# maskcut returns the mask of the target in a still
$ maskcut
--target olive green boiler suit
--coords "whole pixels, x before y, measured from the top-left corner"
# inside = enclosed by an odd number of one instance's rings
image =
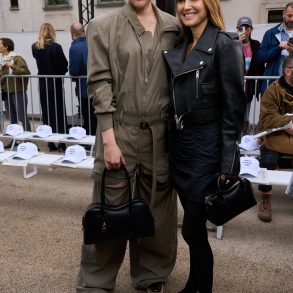
[[[166,150],[166,136],[165,122],[167,109],[170,101],[167,71],[162,55],[162,51],[174,47],[179,28],[176,18],[159,10],[154,6],[158,22],[154,36],[145,31],[130,4],[126,4],[123,8],[117,10],[110,15],[91,20],[88,26],[87,35],[89,52],[88,61],[88,84],[89,94],[92,99],[98,121],[98,131],[96,141],[96,154],[94,170],[94,179],[93,202],[99,201],[100,191],[101,173],[104,167],[103,146],[101,132],[113,127],[116,140],[125,158],[128,171],[132,174],[135,167],[139,165],[140,175],[136,183],[135,194],[144,199],[149,205],[155,221],[156,236],[129,242],[130,260],[130,271],[133,288],[144,289],[154,282],[165,281],[170,274],[175,264],[177,243],[177,199],[170,180],[169,173],[168,158]],[[117,274],[124,257],[127,241],[102,241],[95,245],[82,245],[82,253],[81,266],[76,285],[77,292],[113,292]],[[112,171],[107,172],[106,185],[106,201],[110,204],[120,204],[127,201],[128,193],[122,171]]]

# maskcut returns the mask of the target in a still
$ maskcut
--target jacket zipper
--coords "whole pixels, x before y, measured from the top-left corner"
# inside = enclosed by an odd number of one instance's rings
[[[203,67],[198,67],[200,68],[190,70],[179,74],[177,76],[173,76],[172,80],[171,78],[172,88],[172,94],[174,109],[175,113],[174,117],[176,124],[177,131],[178,130],[182,130],[184,126],[182,119],[183,115],[182,114],[179,118],[177,114],[176,104],[175,100],[176,100],[174,88],[174,79],[182,75],[196,71],[196,98],[198,98],[199,94],[199,89],[198,91],[199,83],[199,77],[200,69],[205,68]]]
[[[198,99],[199,95],[199,69],[197,69],[196,72],[196,99]]]
[[[181,121],[182,117],[181,115],[178,119],[178,117],[176,107],[175,99],[174,82],[174,78],[171,79],[172,89],[172,96],[174,108],[175,115],[174,116],[175,121],[176,125],[176,129],[178,130],[182,130],[184,126],[183,121]]]

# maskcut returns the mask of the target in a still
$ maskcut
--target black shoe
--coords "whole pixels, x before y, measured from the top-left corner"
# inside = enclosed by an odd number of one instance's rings
[[[163,293],[164,286],[164,282],[158,282],[151,284],[147,289],[147,293],[151,293],[155,292],[159,293]]]
[[[58,151],[61,152],[63,151],[64,153],[66,149],[66,144],[64,143],[59,143],[58,146]]]
[[[50,151],[50,152],[55,151],[59,150],[58,149],[54,143],[52,142],[48,142],[48,147]]]

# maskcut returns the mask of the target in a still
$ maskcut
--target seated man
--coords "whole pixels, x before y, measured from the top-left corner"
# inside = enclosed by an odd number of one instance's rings
[[[261,100],[259,124],[259,130],[262,131],[286,125],[292,120],[293,122],[293,56],[289,56],[284,59],[282,68],[283,74],[280,78],[272,83],[266,90],[263,95]],[[275,132],[265,137],[261,150],[260,167],[266,168],[270,170],[276,169],[280,160],[281,154],[293,154],[293,127],[285,130]],[[268,222],[272,221],[271,201],[272,189],[272,185],[259,185],[259,189],[261,192],[261,200],[259,208],[258,218],[263,221]]]

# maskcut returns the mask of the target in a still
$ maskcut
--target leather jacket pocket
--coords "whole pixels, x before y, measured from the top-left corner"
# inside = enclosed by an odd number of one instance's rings
[[[215,82],[209,82],[207,83],[202,83],[201,87],[201,91],[202,95],[214,95],[219,93],[218,84]]]

